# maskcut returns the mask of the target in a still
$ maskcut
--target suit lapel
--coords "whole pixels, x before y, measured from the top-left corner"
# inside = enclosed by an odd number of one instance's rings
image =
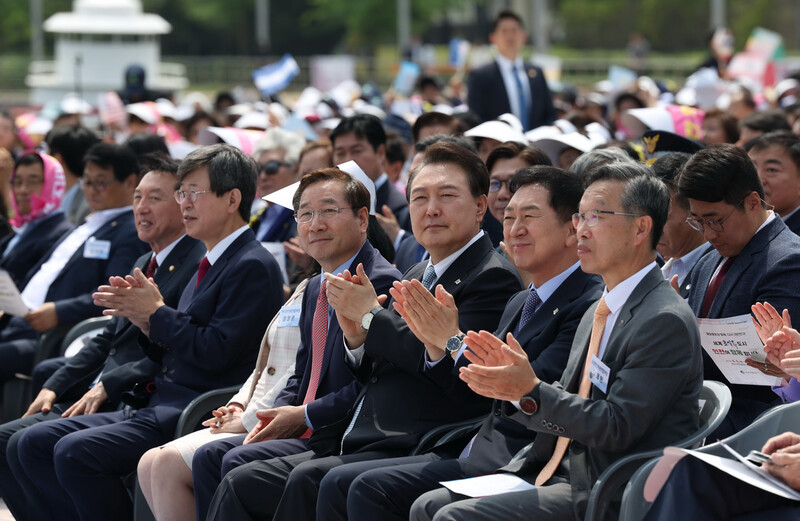
[[[451,294],[456,290],[466,276],[473,271],[474,267],[483,259],[486,254],[492,250],[492,246],[487,234],[485,232],[481,237],[459,256],[448,268],[436,282],[437,285],[440,284]]]
[[[617,358],[618,351],[620,347],[619,336],[625,334],[625,328],[628,324],[632,316],[633,312],[647,295],[659,284],[665,282],[663,275],[657,265],[653,270],[649,271],[635,288],[615,318],[615,322],[604,353],[602,359],[605,360],[611,360]]]
[[[225,266],[234,255],[246,244],[256,239],[252,229],[248,229],[234,240],[209,269],[198,287],[196,291],[198,295],[210,287],[224,270]],[[191,280],[196,281],[196,277]]]

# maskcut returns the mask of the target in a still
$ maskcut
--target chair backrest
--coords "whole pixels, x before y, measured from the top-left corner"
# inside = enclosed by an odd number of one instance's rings
[[[64,337],[61,344],[61,354],[65,356],[71,356],[77,353],[87,341],[101,332],[113,317],[111,316],[99,316],[86,319],[78,323],[71,328]]]
[[[590,494],[584,521],[599,521],[604,519],[609,505],[613,499],[617,496],[619,489],[625,485],[637,469],[646,461],[659,456],[663,453],[663,448],[634,454],[621,458],[605,469],[595,483]],[[691,448],[700,446],[708,435],[716,429],[725,417],[730,407],[732,399],[730,391],[726,385],[715,381],[704,381],[699,398],[699,405],[700,427],[692,434],[673,445],[678,447]]]

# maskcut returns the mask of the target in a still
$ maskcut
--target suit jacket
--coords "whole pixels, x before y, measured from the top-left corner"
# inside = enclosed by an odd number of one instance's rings
[[[108,403],[115,407],[123,392],[130,390],[136,383],[151,381],[159,368],[158,364],[145,357],[138,343],[139,329],[123,317],[114,317],[99,335],[95,337],[45,382],[44,386],[56,392],[59,401],[63,401],[66,394],[82,395],[88,386],[102,370],[101,380],[108,396]],[[185,235],[164,260],[162,267],[157,270],[154,278],[167,306],[177,306],[181,294],[187,283],[194,275],[205,252],[205,247],[201,242]],[[153,253],[147,253],[138,259],[133,267],[145,270]]]
[[[713,246],[709,244],[707,248],[703,251],[700,258],[689,271],[684,279],[683,283],[679,287],[680,294],[683,299],[688,299],[692,286],[691,280],[692,278],[692,274],[695,270],[699,264],[701,259],[710,252],[714,250]]]
[[[380,187],[376,189],[376,210],[379,214],[383,205],[387,205],[392,210],[400,225],[405,231],[412,232],[411,227],[408,203],[404,195],[387,179]]]
[[[246,231],[234,240],[210,268],[200,284],[196,286],[197,276],[191,277],[181,296],[177,309],[162,305],[150,318],[150,339],[140,335],[140,343],[148,357],[161,364],[160,375],[155,378],[157,389],[148,406],[163,406],[156,411],[167,433],[175,426],[166,420],[176,420],[184,406],[198,394],[216,388],[241,384],[246,380],[254,365],[266,327],[283,302],[282,278],[278,264],[256,239],[251,229]]]
[[[511,107],[506,89],[499,66],[496,60],[491,63],[471,71],[469,75],[467,84],[468,92],[467,103],[471,111],[475,112],[484,121],[493,120],[504,113],[511,113]],[[525,69],[529,79],[531,98],[529,117],[530,128],[525,130],[552,123],[556,115],[547,83],[541,69],[526,62]]]
[[[63,212],[57,211],[47,216],[30,223],[19,240],[11,251],[0,260],[0,268],[8,271],[17,288],[22,288],[28,272],[33,265],[37,265],[43,257],[52,247],[72,226]],[[10,234],[0,241],[0,252],[4,252],[14,234]]]
[[[723,318],[751,313],[751,306],[757,302],[769,302],[778,310],[788,309],[792,317],[800,317],[800,238],[791,231],[778,217],[757,232],[732,263],[709,311],[708,318]],[[732,434],[749,424],[758,415],[776,400],[769,386],[734,385],[728,383],[733,396],[732,406],[718,433],[725,435]],[[689,303],[696,316],[700,315],[707,287],[722,257],[716,250],[704,256],[697,264],[692,274],[692,284],[694,288],[689,297]],[[727,382],[709,356],[703,352],[704,378]]]
[[[353,370],[346,361],[344,337],[335,312],[331,316],[327,334],[321,376],[315,399],[307,405],[306,413],[313,427],[321,427],[342,419],[349,409],[361,388],[361,383],[356,380]],[[301,343],[296,356],[295,371],[275,401],[275,407],[286,405],[302,405],[309,385],[312,371],[312,344],[313,318],[320,289],[321,277],[317,276],[310,280],[303,298],[303,304],[301,316]],[[378,294],[387,293],[393,282],[401,277],[400,272],[387,262],[367,240],[348,269],[354,274],[359,263],[363,263],[365,271]]]
[[[293,216],[293,211],[287,208],[279,207],[278,216],[261,242],[280,242],[287,241],[297,234],[296,222]],[[263,207],[251,220],[250,225],[257,237],[261,226],[265,226],[264,217],[268,207]]]
[[[506,408],[512,419],[539,433],[527,457],[503,469],[535,476],[552,455],[559,435],[573,439],[569,449],[569,478],[576,518],[583,519],[589,492],[602,471],[619,458],[632,453],[664,447],[681,439],[696,431],[699,425],[698,398],[702,385],[701,350],[699,332],[692,311],[664,279],[656,266],[638,284],[619,312],[602,360],[610,370],[606,394],[592,384],[588,399],[581,398],[577,393],[589,343],[596,304],[587,310],[577,330],[565,371],[560,381],[554,384],[541,383],[530,394],[540,402],[539,410],[531,415]]]
[[[406,233],[403,236],[395,254],[394,264],[400,271],[404,273],[414,265],[421,261],[425,253],[425,248],[420,245],[412,233]]]
[[[788,218],[784,220],[785,225],[795,234],[800,235],[800,212],[796,212]]]
[[[446,356],[432,368],[426,367],[424,346],[412,333],[402,318],[392,308],[377,312],[371,323],[365,344],[366,356],[373,361],[360,397],[352,402],[353,406],[365,398],[354,426],[341,443],[344,453],[377,450],[404,452],[413,447],[424,433],[436,426],[485,415],[491,402],[474,394],[459,377],[451,357]],[[493,251],[489,238],[485,235],[464,251],[437,281],[452,295],[458,308],[460,330],[495,330],[508,299],[521,289],[521,282],[516,271],[507,260]],[[428,262],[421,262],[413,267],[404,275],[404,279],[421,279]],[[370,369],[369,360],[364,360],[361,368]],[[346,424],[354,417],[352,413],[347,415]]]
[[[525,351],[537,376],[547,383],[554,383],[560,378],[566,366],[577,327],[589,306],[602,296],[604,286],[600,278],[576,269],[541,306],[515,337]],[[470,450],[469,461],[487,469],[497,468],[509,462],[516,453],[531,441],[534,434],[525,427],[501,414],[503,402],[495,399],[490,413],[482,424]],[[507,334],[515,329],[519,321],[522,309],[530,291],[524,290],[513,297],[508,303],[494,335],[504,340]],[[462,355],[457,365],[462,367],[470,362]]]
[[[101,314],[102,309],[93,304],[92,294],[99,285],[107,283],[109,277],[127,273],[137,258],[149,250],[148,245],[138,239],[132,211],[127,211],[112,219],[97,230],[89,239],[110,241],[110,252],[107,259],[85,259],[83,246],[79,247],[49,287],[46,297],[46,302],[54,302],[60,325],[73,324]],[[57,247],[68,235],[66,232],[28,273],[23,288],[37,272],[42,264],[48,260]]]

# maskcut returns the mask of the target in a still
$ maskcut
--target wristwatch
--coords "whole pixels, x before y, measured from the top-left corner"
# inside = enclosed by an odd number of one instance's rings
[[[445,348],[446,352],[451,354],[459,350],[464,339],[466,335],[462,333],[457,334],[451,337],[446,341]]]
[[[534,388],[529,394],[522,397],[519,402],[520,410],[527,415],[531,415],[537,412],[539,407],[539,383]]]
[[[361,319],[361,328],[368,332],[372,320],[377,313],[384,308],[381,306],[376,306],[368,312],[363,315]]]

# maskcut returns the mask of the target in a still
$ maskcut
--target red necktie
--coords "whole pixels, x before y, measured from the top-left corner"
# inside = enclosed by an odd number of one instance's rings
[[[735,257],[728,257],[720,267],[716,275],[709,284],[704,297],[700,318],[705,318],[707,317],[714,300]]]
[[[198,270],[197,278],[196,287],[198,287],[208,271],[211,265],[207,258],[208,257],[204,257],[200,263]]]
[[[319,386],[320,381],[327,336],[328,320],[328,303],[326,291],[326,282],[324,279],[321,284],[313,319],[312,326],[312,363],[311,374],[306,394],[303,403],[304,405],[314,400]],[[311,429],[309,429],[303,434],[302,438],[308,438],[311,434]]]
[[[146,277],[148,278],[152,278],[153,277],[158,266],[158,262],[157,261],[156,256],[153,256],[150,261],[147,267],[146,273]]]

